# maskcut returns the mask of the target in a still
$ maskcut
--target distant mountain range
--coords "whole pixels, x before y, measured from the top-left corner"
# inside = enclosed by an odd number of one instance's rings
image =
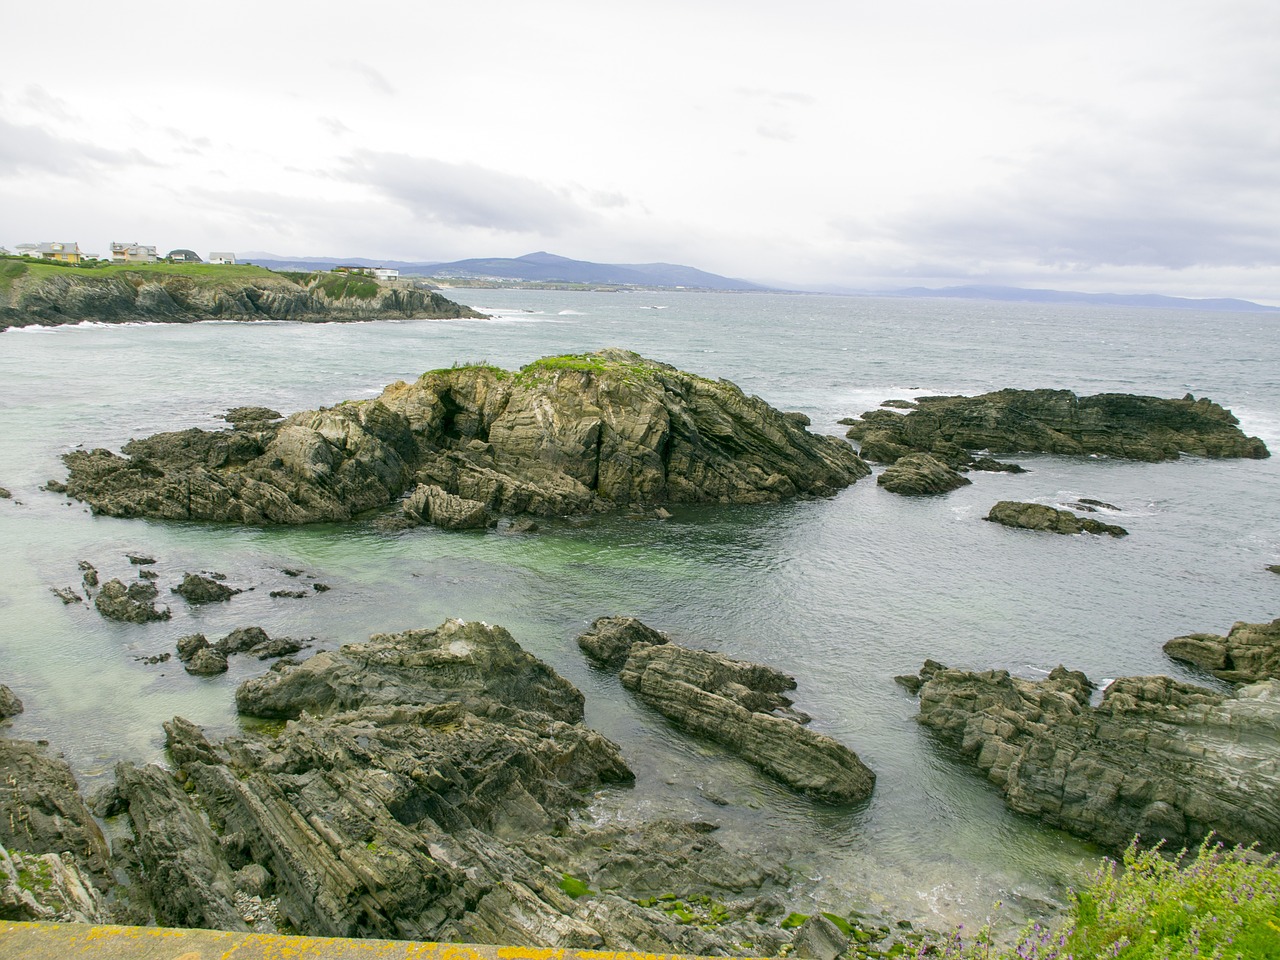
[[[877,295],[899,297],[922,297],[1053,303],[1080,303],[1132,307],[1151,307],[1171,309],[1193,309],[1236,312],[1280,312],[1280,307],[1264,305],[1245,300],[1225,298],[1201,299],[1174,297],[1152,294],[1092,294],[1044,289],[1031,289],[1000,286],[967,285],[941,288],[913,287],[885,292]]]
[[[445,262],[426,262],[323,257],[288,258],[269,253],[244,253],[239,259],[275,270],[325,270],[342,265],[397,268],[404,275],[460,279],[494,279],[519,282],[565,283],[751,292],[784,291],[747,281],[718,275],[687,266],[667,263],[611,264],[570,259],[543,251],[515,258],[476,258]],[[915,287],[886,291],[840,289],[827,292],[861,296],[922,297],[1025,302],[1082,304],[1239,312],[1280,312],[1280,308],[1238,299],[1197,299],[1148,294],[1096,294],[990,285],[967,285],[938,288]]]
[[[576,260],[538,251],[518,258],[480,258],[446,262],[375,261],[363,258],[284,258],[269,254],[244,254],[240,260],[276,270],[302,270],[329,269],[342,265],[396,268],[403,274],[456,278],[496,279],[535,282],[556,282],[595,285],[621,285],[729,291],[762,291],[769,288],[746,281],[725,277],[683,265],[663,263],[633,264],[607,264]]]

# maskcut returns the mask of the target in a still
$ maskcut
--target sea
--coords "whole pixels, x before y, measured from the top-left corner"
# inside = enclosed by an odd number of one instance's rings
[[[783,410],[808,414],[813,432],[843,436],[839,421],[896,399],[1017,387],[1213,398],[1280,455],[1280,315],[951,300],[683,292],[463,290],[449,292],[488,319],[327,324],[209,322],[190,325],[121,324],[18,329],[0,333],[0,482],[13,496],[0,502],[0,676],[27,705],[7,735],[46,741],[69,761],[87,792],[107,783],[118,760],[165,763],[161,722],[180,714],[218,738],[252,726],[234,714],[234,688],[268,665],[240,655],[222,677],[190,677],[175,660],[148,663],[194,631],[215,639],[242,625],[315,640],[309,652],[455,618],[500,624],[585,693],[588,723],[619,743],[638,780],[591,796],[579,816],[598,823],[673,816],[717,823],[720,843],[786,863],[791,907],[879,912],[937,928],[1052,914],[1105,852],[1007,809],[994,786],[916,721],[917,703],[893,678],[917,672],[925,660],[1040,678],[1061,663],[1101,683],[1122,675],[1157,673],[1212,684],[1161,653],[1168,638],[1280,617],[1280,515],[1280,461],[1184,459],[1156,464],[1088,457],[1020,456],[1024,475],[973,473],[972,485],[936,498],[894,496],[868,477],[834,496],[763,506],[670,507],[670,520],[627,514],[547,522],[533,535],[417,529],[384,533],[371,522],[268,528],[104,518],[42,486],[66,477],[61,455],[167,430],[221,427],[228,407],[259,404],[286,413],[377,395],[387,383],[477,360],[515,369],[542,356],[623,347],[704,376],[727,379]],[[796,703],[817,728],[853,748],[879,777],[871,799],[833,808],[798,798],[715,745],[683,734],[586,661],[574,640],[597,616],[633,615],[682,643],[773,666],[797,678]],[[80,587],[82,560],[106,578],[137,575],[127,553],[151,555],[171,621],[139,625],[108,622],[86,603],[62,604],[50,588]],[[1129,529],[1128,538],[1041,535],[982,522],[1001,498],[1065,505],[1085,496],[1114,505],[1099,516]],[[193,607],[168,591],[187,572],[216,571],[245,591],[227,602]]]

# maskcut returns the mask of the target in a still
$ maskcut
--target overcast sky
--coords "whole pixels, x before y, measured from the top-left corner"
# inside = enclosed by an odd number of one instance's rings
[[[768,284],[868,288],[984,282],[1078,290],[1235,296],[1280,304],[1280,4],[1272,0],[965,0],[790,0],[664,0],[342,4],[233,2],[72,8],[7,3],[0,71],[0,244],[77,240],[85,251],[105,255],[112,240],[208,250],[420,260],[548,252],[604,262],[673,261]]]

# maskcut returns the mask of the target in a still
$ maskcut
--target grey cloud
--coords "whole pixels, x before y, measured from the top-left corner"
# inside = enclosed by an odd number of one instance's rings
[[[762,124],[757,127],[757,132],[761,137],[777,141],[790,142],[796,140],[796,135],[789,126],[782,124]]]
[[[155,164],[137,150],[124,152],[106,149],[87,143],[58,137],[39,127],[14,124],[0,118],[0,176],[20,174],[49,173],[65,176],[72,176],[97,168]]]
[[[454,226],[475,227],[506,232],[556,234],[559,230],[584,223],[588,217],[579,205],[535,181],[467,163],[454,163],[399,154],[360,150],[347,160],[346,178],[367,185],[410,210],[417,218]]]
[[[75,115],[70,109],[70,105],[64,100],[51,94],[41,86],[31,84],[26,87],[21,102],[45,115],[59,119],[66,120],[75,119]]]
[[[335,136],[341,136],[351,132],[350,128],[339,119],[335,117],[319,117],[319,122],[325,127]]]

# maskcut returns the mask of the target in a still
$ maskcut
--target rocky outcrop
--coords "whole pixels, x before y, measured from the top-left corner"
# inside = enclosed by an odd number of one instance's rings
[[[899,456],[877,479],[878,484],[891,492],[906,495],[920,495],[945,493],[973,482],[958,471],[930,454],[916,453]]]
[[[580,647],[602,665],[614,666],[620,660],[622,638],[633,637],[619,672],[620,683],[680,727],[715,741],[797,792],[824,802],[841,803],[866,799],[874,787],[875,775],[846,747],[804,725],[810,718],[791,709],[792,701],[782,693],[796,688],[795,679],[761,664],[732,660],[721,655],[653,640],[654,631],[631,618],[601,618],[579,640]]]
[[[9,851],[0,844],[0,919],[8,920],[83,923],[106,923],[112,920],[105,907],[103,897],[75,857],[68,854],[47,853],[39,855]]]
[[[95,608],[105,618],[122,622],[139,623],[168,620],[172,616],[169,607],[159,611],[154,604],[159,590],[154,584],[144,581],[138,581],[125,585],[120,579],[112,579],[104,584],[94,599]],[[86,584],[89,577],[86,572]]]
[[[1115,537],[1127,536],[1128,532],[1122,527],[1079,516],[1071,512],[1040,504],[1011,501],[998,501],[984,519],[1009,527],[1069,535],[1087,533],[1099,535],[1106,534]]]
[[[1174,638],[1164,645],[1163,650],[1171,658],[1192,664],[1226,681],[1233,683],[1252,683],[1266,679],[1280,679],[1280,618],[1269,623],[1252,624],[1244,622],[1236,622],[1225,637],[1212,634],[1200,633]]]
[[[180,595],[189,603],[195,605],[225,601],[243,591],[231,587],[216,579],[199,574],[194,574],[187,572],[179,586],[172,588],[171,592]]]
[[[5,293],[0,293],[0,328],[85,322],[146,322],[184,323],[205,320],[287,320],[301,322],[355,321],[400,318],[478,318],[483,315],[425,289],[379,283],[371,278],[361,278],[356,289],[326,273],[294,278],[253,267],[231,267],[222,274],[183,275],[178,267],[150,268],[102,273],[88,268],[56,268],[43,265],[14,280]]]
[[[849,429],[848,436],[859,441],[864,458],[891,463],[910,452],[937,453],[940,448],[958,447],[966,451],[987,450],[996,454],[1035,452],[1071,455],[1100,455],[1155,462],[1182,456],[1265,458],[1270,454],[1259,438],[1245,436],[1231,412],[1205,398],[1165,399],[1125,394],[1100,394],[1081,398],[1066,390],[1004,390],[973,397],[947,396],[918,398],[916,408],[903,415],[882,409],[864,413]]]
[[[848,444],[836,438],[809,434],[798,422],[726,382],[708,380],[624,351],[611,350],[582,357],[552,358],[531,364],[515,375],[486,365],[430,372],[412,384],[393,383],[376,399],[296,414],[281,421],[239,420],[239,428],[218,432],[190,430],[128,442],[121,457],[104,449],[67,453],[69,493],[104,514],[264,524],[346,520],[362,512],[389,505],[409,491],[403,512],[405,522],[430,522],[459,528],[491,523],[499,515],[572,515],[636,505],[715,502],[764,503],[801,495],[831,494],[870,472]]]
[[[5,720],[22,713],[25,707],[22,702],[6,684],[0,684],[0,720]]]
[[[589,789],[632,779],[616,745],[582,725],[582,695],[499,628],[450,620],[436,629],[384,635],[274,671],[243,686],[236,702],[246,714],[293,718],[276,735],[243,735],[214,745],[190,722],[177,718],[164,726],[176,776],[156,767],[120,766],[118,787],[139,837],[136,855],[163,922],[236,929],[244,924],[236,907],[252,889],[295,931],[315,935],[595,948],[730,953],[735,943],[756,942],[775,952],[790,936],[776,927],[762,932],[747,904],[725,909],[716,927],[691,924],[640,904],[639,897],[675,888],[725,898],[786,877],[781,867],[725,851],[708,834],[714,827],[672,823],[595,826],[569,818]]]
[[[1230,696],[1163,677],[1125,677],[1110,683],[1097,706],[1090,706],[1093,686],[1083,674],[1058,667],[1043,681],[1020,680],[1003,671],[968,672],[936,666],[921,678],[919,721],[950,742],[1000,788],[1011,808],[1115,850],[1123,849],[1137,833],[1147,845],[1164,839],[1173,850],[1198,844],[1211,829],[1227,844],[1260,844],[1265,850],[1280,850],[1280,810],[1273,801],[1280,787],[1280,681],[1267,681],[1243,688]]]

